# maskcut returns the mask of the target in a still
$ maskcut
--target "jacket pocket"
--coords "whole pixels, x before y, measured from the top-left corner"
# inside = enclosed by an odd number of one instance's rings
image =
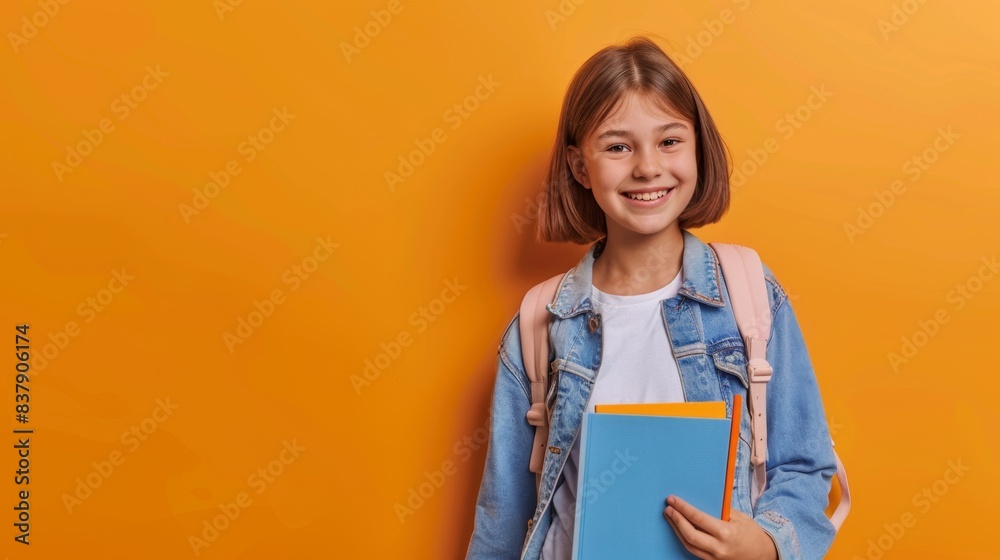
[[[711,356],[715,367],[720,373],[720,382],[723,395],[730,407],[734,401],[734,394],[741,394],[744,402],[741,410],[731,412],[741,415],[740,430],[739,436],[742,444],[750,447],[751,435],[749,431],[749,415],[743,412],[747,409],[748,388],[747,375],[747,358],[742,346],[732,346],[715,351]]]
[[[716,368],[735,377],[744,388],[748,388],[747,367],[747,360],[745,352],[742,346],[732,346],[718,350],[711,355]]]

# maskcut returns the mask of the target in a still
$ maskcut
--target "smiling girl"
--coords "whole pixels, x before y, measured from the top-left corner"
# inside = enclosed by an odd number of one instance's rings
[[[729,205],[729,164],[723,141],[698,93],[678,66],[651,40],[639,37],[596,53],[576,72],[564,100],[537,230],[542,240],[592,245],[580,262],[563,277],[550,308],[550,429],[539,487],[528,466],[535,429],[524,419],[531,405],[530,384],[522,363],[518,314],[509,323],[499,346],[487,456],[467,558],[569,559],[572,550],[582,416],[598,403],[725,401],[729,413],[742,415],[730,521],[723,521],[693,507],[678,496],[664,496],[663,517],[690,553],[702,559],[817,559],[826,553],[835,532],[824,511],[836,466],[818,387],[799,326],[784,289],[764,266],[773,323],[766,355],[775,376],[768,386],[767,489],[752,504],[748,410],[732,410],[735,394],[747,402],[746,357],[718,260],[713,250],[687,230],[719,221]]]

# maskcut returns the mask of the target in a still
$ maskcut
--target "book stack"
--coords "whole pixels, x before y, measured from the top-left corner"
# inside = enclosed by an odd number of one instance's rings
[[[731,419],[727,419],[725,402],[689,403],[660,403],[597,405],[594,413],[585,413],[581,430],[580,468],[574,529],[573,556],[574,560],[602,560],[622,558],[660,560],[697,558],[686,550],[663,515],[668,495],[676,495],[702,511],[728,521],[738,438],[741,400],[737,394]]]

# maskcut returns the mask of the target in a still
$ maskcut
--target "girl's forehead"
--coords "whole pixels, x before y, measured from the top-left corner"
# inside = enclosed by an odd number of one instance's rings
[[[599,123],[598,127],[623,119],[627,112],[636,110],[648,112],[658,118],[669,120],[689,121],[684,117],[676,109],[669,99],[664,96],[654,93],[634,91],[629,91],[624,94],[614,103],[606,117]]]
[[[620,97],[613,105],[602,120],[594,124],[590,130],[585,133],[586,141],[594,141],[604,130],[615,129],[626,129],[630,126],[622,125],[628,111],[632,109],[646,110],[650,128],[658,127],[661,123],[676,122],[681,122],[686,124],[689,130],[694,131],[694,123],[680,114],[664,96],[649,93],[629,91]]]

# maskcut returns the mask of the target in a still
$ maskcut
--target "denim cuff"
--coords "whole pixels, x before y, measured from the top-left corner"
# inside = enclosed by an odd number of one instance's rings
[[[778,560],[801,560],[801,554],[797,537],[795,530],[791,522],[774,510],[761,511],[754,517],[754,521],[766,531],[775,543],[778,555]]]

